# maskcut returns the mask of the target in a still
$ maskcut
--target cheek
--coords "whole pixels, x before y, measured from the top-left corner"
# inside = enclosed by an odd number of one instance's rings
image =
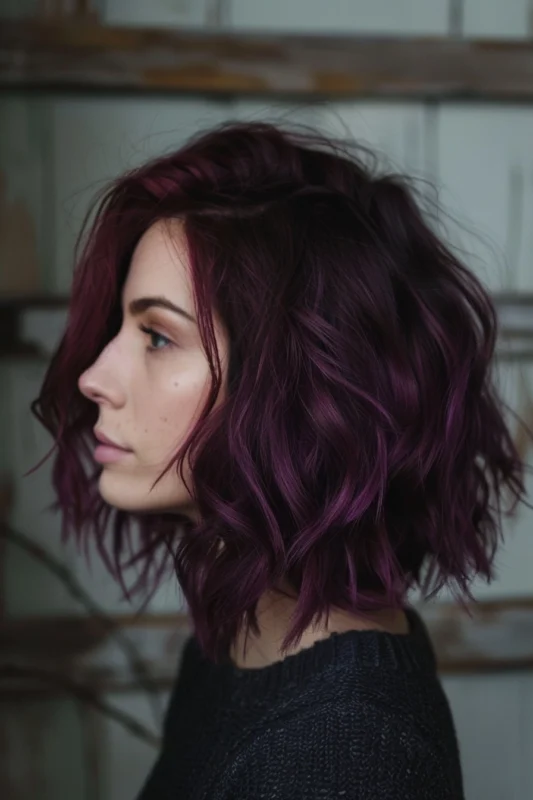
[[[181,379],[173,378],[166,386],[164,391],[160,391],[156,394],[157,400],[152,406],[145,418],[146,422],[142,435],[146,442],[146,452],[149,457],[165,460],[169,458],[178,448],[192,429],[203,408],[208,396],[210,381],[207,374]]]

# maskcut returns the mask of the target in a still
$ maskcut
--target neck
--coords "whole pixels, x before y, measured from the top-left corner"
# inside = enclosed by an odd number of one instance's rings
[[[238,636],[230,651],[230,658],[236,666],[242,668],[257,669],[272,664],[311,646],[316,642],[327,637],[335,632],[340,633],[352,630],[378,630],[396,634],[407,634],[409,629],[407,617],[402,609],[385,609],[360,615],[336,609],[331,610],[328,620],[307,628],[298,643],[282,653],[281,648],[282,642],[290,626],[292,614],[297,600],[268,591],[260,600],[257,607],[258,635],[250,633],[245,647],[245,639],[243,630]]]

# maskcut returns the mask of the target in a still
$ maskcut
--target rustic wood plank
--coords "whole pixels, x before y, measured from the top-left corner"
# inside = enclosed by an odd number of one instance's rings
[[[57,685],[49,689],[42,682],[30,687],[27,681],[0,682],[0,697],[29,690],[39,692],[58,691],[61,676],[106,691],[128,691],[139,687],[139,680],[118,644],[98,620],[85,617],[36,618],[0,621],[0,673],[2,664],[19,664],[24,667],[54,672],[58,677]],[[434,644],[441,674],[484,673],[531,669],[533,665],[533,597],[495,601],[482,601],[468,607],[469,613],[454,603],[422,604],[419,608]],[[189,620],[186,614],[162,614],[141,616],[119,616],[112,618],[122,634],[126,634],[134,646],[152,687],[169,688],[173,682],[182,648],[191,631]]]
[[[533,668],[533,597],[479,602],[468,607],[470,615],[456,604],[427,604],[420,608],[434,644],[441,673],[466,673],[497,672]]]
[[[47,293],[35,294],[4,296],[0,292],[0,312],[12,308],[20,312],[28,308],[41,308],[60,309],[68,307],[69,299],[69,295],[62,295]],[[510,308],[512,310],[514,306],[523,307],[533,307],[533,292],[506,292],[494,292],[491,297],[498,308]]]
[[[67,309],[69,301],[68,296],[47,294],[5,297],[0,292],[0,357],[5,356],[28,357],[32,358],[47,357],[47,353],[36,342],[25,341],[20,333],[22,316],[27,310],[37,309],[54,311]],[[497,355],[501,360],[512,361],[529,362],[533,360],[533,330],[530,320],[530,310],[533,306],[533,294],[524,292],[507,293],[493,293],[492,297],[500,315],[500,337]]]
[[[374,37],[209,33],[186,31],[105,27],[95,24],[47,24],[31,21],[5,22],[0,26],[0,87],[41,88],[192,92],[343,97],[376,96],[533,99],[533,41]]]

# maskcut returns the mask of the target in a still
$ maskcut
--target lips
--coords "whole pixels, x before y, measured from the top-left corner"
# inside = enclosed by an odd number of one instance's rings
[[[112,468],[112,465],[118,466],[124,461],[129,459],[133,453],[131,449],[123,447],[98,430],[94,429],[94,435],[98,442],[93,454],[94,460],[106,467]]]
[[[112,447],[125,452],[131,452],[131,449],[122,446],[114,441],[98,430],[94,429],[94,434],[96,439],[103,444],[107,446]]]

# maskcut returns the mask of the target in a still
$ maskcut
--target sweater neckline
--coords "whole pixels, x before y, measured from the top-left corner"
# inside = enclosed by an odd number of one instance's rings
[[[217,666],[227,674],[229,681],[235,681],[243,691],[252,691],[255,696],[273,692],[287,686],[292,688],[329,669],[357,669],[435,672],[436,664],[433,649],[425,626],[415,609],[405,608],[410,630],[406,633],[392,633],[376,629],[354,630],[331,633],[328,637],[318,640],[312,645],[273,663],[259,668],[239,668],[229,657]]]

